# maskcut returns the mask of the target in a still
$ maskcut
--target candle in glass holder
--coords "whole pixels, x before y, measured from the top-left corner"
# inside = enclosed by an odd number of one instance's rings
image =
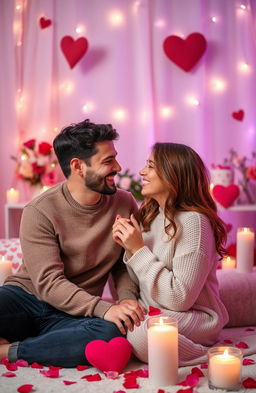
[[[254,262],[254,240],[255,236],[254,232],[252,228],[242,227],[243,228],[238,228],[237,233],[237,271],[244,273],[247,273],[252,271]]]
[[[212,347],[208,352],[208,381],[210,389],[222,389],[236,391],[234,390],[239,390],[241,382],[241,366],[242,352],[239,348],[231,347]]]
[[[221,264],[222,269],[232,269],[236,267],[236,261],[234,257],[227,256],[222,259]]]
[[[19,190],[12,188],[10,188],[10,189],[6,191],[6,196],[8,204],[9,203],[18,203],[19,199]]]
[[[4,285],[3,284],[6,278],[12,274],[12,261],[5,259],[3,255],[0,259],[0,285]]]
[[[148,358],[149,380],[152,385],[157,386],[165,386],[177,384],[178,374],[178,332],[177,321],[167,316],[162,316],[158,317],[152,317],[147,320],[148,334]]]

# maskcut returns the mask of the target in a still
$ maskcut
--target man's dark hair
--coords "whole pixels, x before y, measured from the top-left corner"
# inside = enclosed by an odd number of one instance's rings
[[[61,168],[66,178],[70,176],[71,172],[70,165],[71,158],[78,158],[84,161],[88,165],[90,165],[90,158],[97,153],[97,149],[95,145],[98,142],[117,140],[119,136],[117,132],[112,126],[111,124],[97,124],[91,123],[89,119],[88,119],[76,124],[72,124],[62,129],[60,133],[55,138],[53,142],[53,147]]]

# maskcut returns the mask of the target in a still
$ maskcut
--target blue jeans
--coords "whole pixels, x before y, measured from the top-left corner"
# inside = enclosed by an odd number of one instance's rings
[[[97,339],[108,341],[114,337],[118,336],[122,336],[122,334],[115,324],[96,317],[75,317],[58,310],[46,303],[38,300],[35,296],[29,294],[22,288],[10,285],[0,286],[0,337],[7,339],[12,344],[9,351],[9,360],[14,362],[18,359],[23,359],[30,363],[37,362],[43,365],[47,366],[51,365],[65,367],[75,367],[79,364],[90,364],[85,357],[85,346],[91,341]]]

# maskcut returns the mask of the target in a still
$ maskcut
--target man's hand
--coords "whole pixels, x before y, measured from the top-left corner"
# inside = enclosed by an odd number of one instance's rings
[[[108,311],[104,314],[104,320],[106,320],[115,323],[123,335],[127,334],[126,333],[126,329],[133,331],[133,325],[140,326],[140,322],[144,320],[144,316],[146,312],[142,305],[138,301],[130,299],[124,299],[117,304],[110,307]]]

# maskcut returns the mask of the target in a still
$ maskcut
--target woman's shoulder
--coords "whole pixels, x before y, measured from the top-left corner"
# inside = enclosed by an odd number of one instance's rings
[[[185,224],[190,225],[204,227],[208,227],[210,226],[210,222],[208,217],[206,215],[196,211],[182,211],[177,214],[177,221],[184,226]]]

